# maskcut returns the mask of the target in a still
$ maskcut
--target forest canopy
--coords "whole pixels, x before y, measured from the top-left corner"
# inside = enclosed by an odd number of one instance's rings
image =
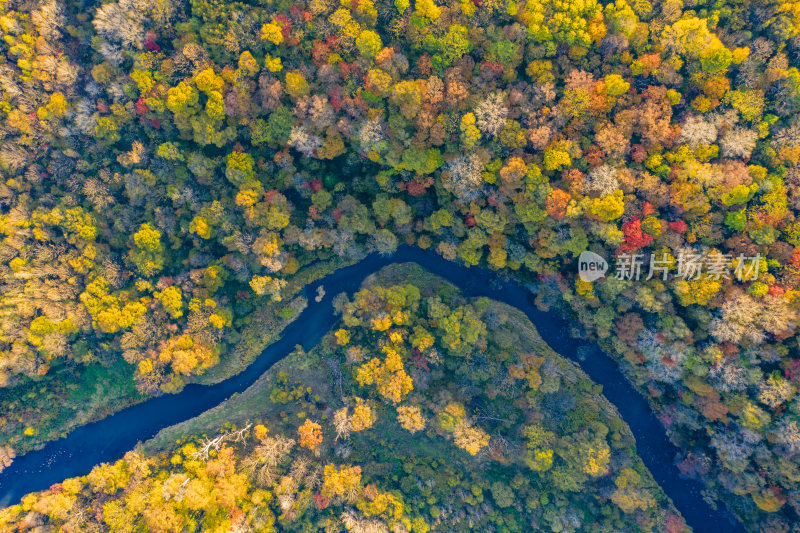
[[[751,530],[785,531],[800,512],[800,359],[796,334],[800,299],[800,121],[800,10],[796,3],[767,0],[686,1],[428,0],[299,1],[125,0],[99,2],[2,0],[0,4],[0,383],[0,432],[3,457],[21,453],[86,421],[147,397],[180,391],[189,382],[220,380],[243,364],[232,355],[252,341],[256,316],[276,327],[295,316],[298,286],[316,268],[334,269],[373,252],[389,254],[403,243],[435,250],[449,260],[496,269],[530,284],[541,307],[570,314],[577,334],[598,339],[646,397],[682,452],[676,463],[685,475],[705,481],[710,499],[722,499]],[[589,284],[577,277],[576,258],[588,248],[610,260],[632,253],[662,258],[668,276],[634,280],[612,276]],[[401,402],[410,391],[393,355],[383,353],[360,377],[386,400]],[[716,257],[724,269],[737,270],[746,256],[764,258],[748,276],[678,278],[682,257]],[[467,328],[447,333],[452,350],[478,351],[473,318],[466,312],[451,319]]]
[[[25,531],[35,524],[43,531],[260,531],[321,531],[386,532],[469,531],[479,528],[510,531],[561,530],[688,532],[682,519],[636,455],[631,431],[582,371],[550,350],[520,311],[487,299],[465,300],[455,288],[415,267],[402,266],[383,271],[351,298],[338,299],[341,318],[313,351],[292,353],[248,391],[223,403],[210,418],[204,415],[156,438],[157,442],[130,452],[118,461],[97,466],[87,475],[68,479],[46,491],[25,496],[21,503],[0,511],[0,528]],[[395,285],[391,279],[414,278],[414,283]]]

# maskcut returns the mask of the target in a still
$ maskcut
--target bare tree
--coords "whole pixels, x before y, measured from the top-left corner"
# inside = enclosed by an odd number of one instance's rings
[[[208,460],[211,450],[218,451],[224,442],[246,442],[247,433],[252,426],[252,424],[250,423],[242,429],[225,433],[218,436],[212,439],[207,437],[204,440],[199,449],[191,454],[192,458],[197,459]]]

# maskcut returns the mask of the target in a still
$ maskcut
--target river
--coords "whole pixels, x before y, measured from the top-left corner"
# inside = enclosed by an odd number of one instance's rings
[[[543,312],[532,304],[529,291],[518,283],[488,269],[462,266],[446,260],[433,251],[402,245],[392,256],[371,254],[356,264],[342,268],[305,287],[302,292],[309,300],[309,306],[283,330],[281,338],[266,348],[253,364],[240,373],[212,386],[188,385],[178,394],[160,396],[122,410],[104,419],[77,428],[66,437],[46,444],[43,448],[20,456],[0,474],[0,508],[16,503],[26,493],[42,490],[67,478],[87,474],[96,464],[115,461],[140,442],[151,438],[162,429],[199,415],[237,393],[245,390],[276,362],[300,345],[306,350],[313,348],[337,321],[331,299],[340,292],[354,293],[367,276],[392,263],[414,262],[459,287],[467,297],[485,296],[520,309],[533,323],[541,336],[555,351],[579,364],[593,381],[603,386],[603,395],[614,404],[636,439],[638,453],[653,476],[695,532],[744,532],[743,528],[723,506],[713,510],[701,497],[703,486],[700,482],[681,477],[673,462],[678,450],[669,441],[663,426],[650,409],[648,403],[623,376],[616,363],[595,344],[570,338],[567,321],[556,312]],[[319,286],[325,286],[325,295],[318,304],[313,301]]]

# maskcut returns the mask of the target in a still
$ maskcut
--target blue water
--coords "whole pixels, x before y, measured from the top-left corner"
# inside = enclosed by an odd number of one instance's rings
[[[235,393],[243,391],[276,362],[300,345],[306,350],[313,348],[337,321],[330,301],[337,293],[356,291],[366,276],[392,263],[414,262],[459,287],[467,297],[485,296],[516,307],[526,314],[543,338],[554,350],[578,363],[594,382],[603,385],[603,395],[615,405],[635,437],[639,456],[690,526],[697,532],[717,531],[744,532],[743,527],[723,508],[714,511],[701,497],[702,484],[694,480],[682,478],[672,462],[678,450],[668,440],[664,428],[651,411],[646,401],[623,376],[616,364],[596,344],[573,339],[567,334],[569,323],[555,312],[542,312],[532,305],[528,291],[518,283],[487,269],[464,267],[445,260],[434,252],[404,245],[391,256],[369,255],[357,264],[340,269],[305,287],[304,292],[311,304],[282,332],[281,339],[267,347],[254,363],[241,373],[213,386],[188,385],[180,394],[157,397],[123,410],[102,420],[75,429],[65,438],[48,443],[42,449],[20,456],[0,474],[0,508],[15,503],[26,493],[42,490],[66,478],[87,474],[96,464],[118,460],[138,443],[147,440],[164,428],[194,417],[217,405]],[[312,299],[320,285],[324,285],[326,296],[318,304]]]

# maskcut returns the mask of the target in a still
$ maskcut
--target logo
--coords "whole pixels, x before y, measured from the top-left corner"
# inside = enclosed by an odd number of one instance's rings
[[[592,282],[604,277],[608,269],[608,264],[604,258],[594,252],[588,251],[583,251],[578,258],[578,274],[580,279],[585,282]]]

